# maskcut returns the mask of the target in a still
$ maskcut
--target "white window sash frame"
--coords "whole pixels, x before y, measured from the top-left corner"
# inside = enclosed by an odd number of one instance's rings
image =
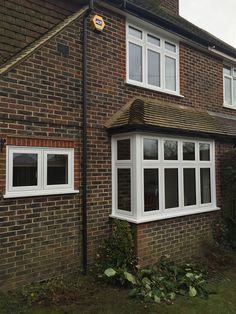
[[[134,85],[166,93],[175,95],[180,96],[180,85],[179,56],[179,44],[177,40],[172,38],[168,36],[163,36],[162,31],[156,28],[155,28],[154,32],[150,27],[143,26],[142,28],[135,23],[136,22],[128,21],[126,23],[126,83]],[[129,78],[129,42],[138,45],[142,47],[142,82],[136,81]],[[149,49],[160,54],[160,87],[148,83],[148,60],[147,56],[148,48]],[[165,88],[165,56],[175,59],[176,63],[175,67],[176,75],[176,90],[172,90]],[[129,34],[129,28],[130,26],[142,32],[142,39],[139,39]],[[149,34],[160,39],[160,46],[155,45],[147,42],[148,34]],[[176,46],[176,52],[172,52],[169,50],[165,49],[165,41]]]
[[[74,189],[74,148],[50,148],[40,147],[18,146],[6,145],[6,189],[5,193],[4,198],[13,198],[35,196],[45,195],[64,194],[78,193],[79,191]],[[38,154],[38,186],[32,186],[14,187],[12,186],[13,176],[13,154],[15,153]],[[46,159],[47,153],[68,155],[68,184],[64,185],[59,184],[57,185],[47,186],[46,181],[47,163]]]
[[[58,150],[52,149],[43,149],[43,160],[44,158],[43,165],[44,165],[43,170],[43,179],[44,177],[43,184],[43,188],[44,190],[65,189],[72,189],[74,180],[74,171],[69,170],[74,169],[74,165],[73,152],[71,149],[62,149]],[[56,155],[67,155],[68,159],[67,169],[68,173],[68,184],[64,184],[48,185],[47,182],[47,174],[48,176],[47,169],[47,157],[49,154]]]
[[[188,215],[205,212],[213,211],[219,209],[216,204],[215,160],[215,145],[214,141],[201,139],[197,138],[160,135],[156,136],[151,134],[141,133],[133,133],[124,135],[114,135],[112,138],[112,154],[113,158],[112,165],[112,177],[116,176],[116,166],[113,161],[115,161],[114,157],[116,153],[116,141],[122,139],[129,137],[132,142],[132,146],[131,155],[133,152],[132,162],[128,165],[132,167],[131,187],[132,195],[131,199],[132,207],[131,212],[126,212],[117,210],[116,203],[116,185],[113,178],[112,187],[113,203],[111,216],[114,217],[127,220],[131,222],[138,223]],[[144,169],[158,169],[159,195],[159,210],[144,212]],[[173,208],[165,209],[165,193],[164,172],[166,168],[171,168],[178,169],[178,187],[179,207]],[[195,169],[196,199],[196,204],[184,206],[184,185],[183,172],[185,168],[191,168]],[[200,168],[210,168],[211,176],[211,203],[201,204]],[[144,139],[153,139],[158,140],[158,160],[144,160],[143,151],[143,147]],[[170,161],[164,160],[164,140],[177,140],[178,146],[178,160]],[[195,143],[195,160],[183,160],[183,142]],[[210,144],[210,161],[200,161],[199,147],[200,143],[205,143]]]
[[[42,189],[42,159],[41,150],[36,148],[29,149],[31,148],[15,147],[17,146],[11,147],[7,146],[7,157],[6,178],[6,182],[7,192],[17,192],[32,191],[37,191]],[[13,156],[15,153],[26,154],[37,154],[37,185],[35,186],[22,186],[14,187],[13,184]]]

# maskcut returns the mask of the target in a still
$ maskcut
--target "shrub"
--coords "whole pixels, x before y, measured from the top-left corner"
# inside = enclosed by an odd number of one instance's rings
[[[105,240],[104,244],[101,248],[97,265],[98,270],[100,277],[105,278],[110,282],[119,283],[123,285],[129,282],[134,282],[134,277],[133,273],[136,273],[137,258],[134,251],[134,244],[132,231],[129,223],[125,221],[118,220],[114,220],[112,227],[112,233],[109,239]]]

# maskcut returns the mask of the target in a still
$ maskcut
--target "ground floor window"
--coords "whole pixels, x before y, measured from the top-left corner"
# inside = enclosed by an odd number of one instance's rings
[[[172,217],[190,214],[212,210],[216,210],[215,179],[215,169],[214,142],[210,140],[163,136],[159,136],[143,134],[126,134],[128,135],[113,136],[112,140],[113,190],[113,216],[127,219],[131,221],[138,222]]]
[[[28,196],[32,195],[53,194],[66,193],[74,190],[74,149],[47,148],[25,147],[7,146],[7,171],[6,175],[7,179],[6,190],[6,197]]]

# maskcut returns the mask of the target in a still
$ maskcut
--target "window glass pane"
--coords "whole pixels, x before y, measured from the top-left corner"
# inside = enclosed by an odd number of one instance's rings
[[[54,154],[48,154],[47,157],[47,185],[51,185],[68,184],[68,155]]]
[[[131,43],[129,43],[129,78],[136,81],[142,82],[142,47],[138,45]]]
[[[158,169],[144,169],[144,211],[146,212],[156,210],[160,209],[159,208],[159,196],[158,177]]]
[[[236,80],[233,80],[233,103],[236,104]]]
[[[168,42],[165,42],[165,49],[170,50],[168,51],[176,52],[176,45],[173,44]]]
[[[166,140],[164,143],[164,159],[167,160],[177,160],[178,158],[178,145],[177,141]]]
[[[37,186],[37,182],[38,162],[38,155],[36,154],[20,153],[13,153],[13,187],[28,186]]]
[[[200,169],[200,173],[201,191],[201,203],[203,204],[207,203],[211,203],[211,186],[210,173],[210,169],[208,168],[202,168]]]
[[[117,143],[117,160],[130,160],[130,139],[126,139],[122,140],[118,140]]]
[[[179,206],[178,187],[178,169],[165,169],[165,207],[166,209],[170,208],[174,208]]]
[[[203,161],[210,161],[210,144],[204,143],[200,143],[200,147],[199,145],[200,151],[200,160]]]
[[[148,50],[148,84],[154,85],[156,86],[160,86],[160,54],[151,50]]]
[[[144,159],[147,160],[158,160],[158,140],[152,139],[144,139]]]
[[[226,66],[225,65],[223,70],[224,74],[229,75],[231,75],[231,68]]]
[[[232,95],[231,90],[231,79],[226,77],[224,79],[224,100],[226,104],[231,104],[231,100],[232,96],[230,95]]]
[[[129,26],[129,34],[137,38],[142,39],[142,31],[139,30],[133,27]]]
[[[195,143],[188,142],[184,142],[183,145],[183,160],[195,160]]]
[[[175,91],[176,89],[176,60],[172,58],[166,56],[165,59],[165,88],[171,90]]]
[[[126,211],[131,211],[131,170],[129,169],[119,169],[117,170],[117,174],[118,198],[118,209]]]
[[[195,169],[193,168],[185,168],[184,171],[184,206],[196,205],[196,184],[195,173]]]
[[[149,43],[154,44],[152,45],[160,46],[160,39],[151,35],[148,35],[147,39]]]

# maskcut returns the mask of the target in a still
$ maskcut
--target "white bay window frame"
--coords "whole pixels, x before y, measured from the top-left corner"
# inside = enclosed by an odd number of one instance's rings
[[[3,198],[13,198],[35,196],[46,195],[79,193],[80,192],[74,189],[74,148],[53,148],[31,147],[15,146],[7,145],[6,148],[6,192]],[[13,186],[13,156],[15,153],[26,154],[37,154],[37,185],[33,186]],[[47,158],[48,154],[61,155],[66,155],[68,161],[67,166],[68,176],[68,180],[67,184],[63,184],[47,185]]]
[[[179,45],[178,41],[170,36],[166,36],[162,30],[157,30],[145,24],[140,27],[140,22],[138,25],[133,21],[127,21],[126,26],[126,82],[130,84],[166,93],[175,95],[180,96],[179,67]],[[130,79],[129,59],[130,55],[129,50],[129,43],[135,44],[142,48],[142,81],[140,82],[137,80]],[[160,87],[148,83],[148,50],[155,52],[160,54]],[[168,57],[175,60],[175,71],[176,77],[175,76],[176,83],[175,90],[168,89],[165,85],[165,58]],[[129,34],[129,27],[131,27],[143,33],[141,39]],[[160,39],[160,46],[155,45],[149,42],[148,41],[148,34],[156,38]],[[175,46],[175,52],[169,50],[165,48],[165,43],[170,44]]]
[[[219,210],[216,204],[215,162],[215,146],[214,141],[183,137],[171,137],[164,135],[153,135],[132,133],[125,135],[114,135],[112,138],[112,195],[113,197],[111,217],[115,217],[136,223],[140,223],[200,213]],[[131,201],[132,207],[130,212],[117,208],[117,176],[116,178],[117,169],[122,166],[131,168]],[[159,209],[150,211],[144,211],[144,169],[158,169],[159,206]],[[165,209],[165,193],[164,170],[171,169],[178,169],[178,190],[179,206],[174,208]],[[184,206],[184,168],[195,169],[196,204]],[[200,168],[210,168],[210,183],[211,203],[201,204]],[[153,139],[158,140],[158,160],[144,160],[143,155],[143,145],[144,139]],[[117,141],[130,138],[131,158],[129,161],[117,161]],[[178,145],[178,160],[164,160],[164,140],[170,140],[177,141]],[[195,143],[195,160],[183,160],[183,142]],[[210,161],[206,161],[200,160],[200,150],[199,152],[200,143],[205,143],[210,145]]]

